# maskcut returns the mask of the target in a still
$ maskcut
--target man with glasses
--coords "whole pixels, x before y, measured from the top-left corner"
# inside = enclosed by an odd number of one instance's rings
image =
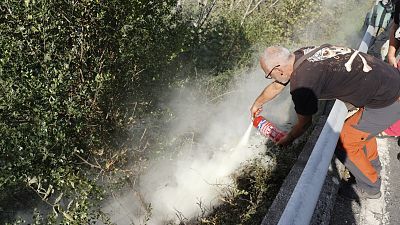
[[[317,47],[308,47],[302,48],[292,53],[285,48],[275,46],[267,48],[260,58],[260,64],[268,79],[275,79],[272,83],[267,86],[256,99],[250,110],[253,117],[260,113],[264,104],[277,96],[290,81],[290,91],[298,118],[297,122],[286,136],[276,144],[284,146],[289,145],[293,140],[302,135],[311,123],[312,115],[318,111],[318,99],[338,99],[352,104],[360,109],[345,121],[337,146],[335,154],[344,164],[355,177],[357,185],[348,184],[341,187],[340,193],[344,196],[352,199],[361,197],[370,198],[379,198],[381,194],[380,190],[381,182],[379,174],[381,167],[378,155],[375,136],[400,119],[400,76],[397,69],[371,56],[349,48],[327,45]]]

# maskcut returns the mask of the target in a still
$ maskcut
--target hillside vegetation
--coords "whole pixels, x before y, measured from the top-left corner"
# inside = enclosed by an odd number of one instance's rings
[[[263,47],[273,44],[297,43],[295,31],[305,24],[320,16],[321,0],[224,0],[220,1],[192,0],[139,1],[135,0],[65,0],[61,1],[43,0],[1,0],[0,6],[0,223],[23,223],[16,220],[17,212],[44,203],[48,210],[36,211],[32,216],[35,224],[90,224],[100,220],[107,224],[108,218],[101,210],[101,202],[111,194],[110,190],[117,190],[136,180],[151,157],[162,157],[163,153],[179,149],[179,144],[170,145],[163,135],[170,119],[175,117],[174,110],[163,105],[173,90],[190,85],[202,94],[203,104],[213,104],[228,87],[237,69],[244,69],[253,67],[253,55]],[[186,140],[183,135],[178,143],[182,144]],[[156,127],[151,121],[157,121]]]

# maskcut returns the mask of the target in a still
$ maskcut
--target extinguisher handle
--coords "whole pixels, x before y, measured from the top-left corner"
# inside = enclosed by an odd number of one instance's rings
[[[255,112],[254,112],[251,119],[252,121],[261,113],[262,109],[260,108]]]

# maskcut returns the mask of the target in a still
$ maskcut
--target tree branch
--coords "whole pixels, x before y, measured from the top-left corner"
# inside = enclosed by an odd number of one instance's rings
[[[248,16],[256,10],[254,9],[257,9],[261,3],[265,2],[265,0],[261,0],[257,2],[255,6],[250,10],[249,10],[251,5],[253,2],[253,0],[252,0],[247,9],[246,12],[243,17],[241,23],[242,26],[244,22],[247,16]],[[274,0],[276,1],[272,3],[268,8],[270,8],[274,6],[279,0]]]
[[[252,5],[254,0],[250,0],[250,2],[248,6],[247,7],[246,12],[245,12],[241,22],[241,25],[243,25],[244,21],[247,16],[249,10],[251,6]]]
[[[199,23],[199,26],[197,27],[201,28],[203,24],[204,24],[211,13],[211,12],[215,6],[216,4],[216,0],[214,0],[208,8],[207,13],[203,16],[202,17],[199,21],[198,25]]]
[[[101,170],[102,171],[103,171],[103,167],[102,169],[99,165],[95,165],[89,162],[82,157],[76,153],[73,154],[75,155],[79,158],[84,162],[90,166]]]
[[[265,2],[265,0],[260,0],[247,14],[247,16],[251,14],[255,9],[259,7],[259,5],[263,2]]]

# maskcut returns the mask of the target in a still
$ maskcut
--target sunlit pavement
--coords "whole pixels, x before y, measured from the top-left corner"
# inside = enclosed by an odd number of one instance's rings
[[[378,138],[378,149],[383,169],[381,170],[382,184],[382,195],[380,199],[372,199],[356,201],[356,200],[351,201],[338,196],[335,205],[330,224],[335,225],[351,224],[358,225],[396,225],[400,224],[400,162],[398,159],[398,155],[400,152],[400,148],[397,143],[397,139],[389,137],[387,138]]]

